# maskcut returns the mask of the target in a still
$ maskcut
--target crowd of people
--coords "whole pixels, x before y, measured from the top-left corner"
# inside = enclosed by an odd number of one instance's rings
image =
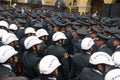
[[[87,14],[72,13],[67,12],[69,11],[56,11],[52,8],[48,8],[42,7],[33,9],[26,6],[21,6],[13,8],[6,5],[0,5],[0,80],[120,80],[120,43],[120,17],[111,18],[107,17],[103,17],[97,14],[85,13]]]

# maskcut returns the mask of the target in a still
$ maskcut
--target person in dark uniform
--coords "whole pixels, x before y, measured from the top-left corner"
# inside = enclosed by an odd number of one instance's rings
[[[14,20],[15,16],[14,18],[14,15],[10,14],[7,16],[7,23],[8,21],[9,25],[15,23]]]
[[[116,37],[113,42],[113,44],[115,47],[116,48],[115,51],[116,53],[116,51],[120,51],[120,40],[119,42],[120,38],[120,35],[119,34],[115,34],[115,38]]]
[[[17,25],[18,27],[18,31],[17,29],[16,36],[18,37],[19,41],[25,36],[25,31],[24,33],[25,29],[24,27],[25,21],[20,18],[21,19],[17,19],[18,23]]]
[[[82,51],[81,47],[81,43],[82,39],[84,39],[88,34],[86,31],[79,29],[75,32],[77,32],[77,37],[78,41],[77,42],[73,42],[74,55],[76,53],[81,53]]]
[[[35,36],[35,32],[36,33],[34,29],[35,28],[29,27],[28,26],[25,30],[25,34],[24,32],[25,36],[20,40],[19,45],[19,61],[22,66],[21,65],[22,71],[23,73],[25,68],[22,60],[23,55],[26,50],[24,44],[24,42],[26,38],[31,36]]]
[[[42,43],[42,41],[38,39],[38,38],[34,36],[29,36],[31,37],[26,38],[24,42],[24,45],[26,49],[25,54],[24,52],[22,60],[25,67],[26,68],[24,74],[26,76],[31,80],[32,79],[40,76],[39,71],[37,67],[40,60],[41,59],[37,56],[37,52],[40,48],[40,43]]]
[[[12,69],[11,64],[15,61],[16,61],[14,56],[18,53],[17,52],[12,46],[6,45],[4,45],[0,47],[0,52],[1,50],[0,57],[0,80],[17,80],[15,79],[24,80],[29,80],[27,78],[23,77],[17,77],[15,73],[13,71],[13,67]]]
[[[67,38],[65,41],[65,42],[64,46],[66,47],[64,47],[69,54],[73,55],[74,54],[73,49],[73,45],[71,44],[72,42],[73,37],[72,36],[72,30],[73,32],[72,27],[72,23],[69,23],[69,22],[65,24],[65,32],[64,32]]]
[[[58,76],[59,78],[59,70],[58,69],[61,65],[61,64],[58,59],[58,58],[52,55],[48,55],[44,57],[43,57],[40,62],[39,65],[39,70],[41,74],[41,78],[40,76],[41,80],[59,80]]]
[[[6,33],[8,34],[4,34],[6,35],[2,37],[2,43],[5,45],[9,45],[12,46],[16,51],[20,51],[19,50],[18,42],[18,39],[15,34],[11,33]],[[16,61],[11,64],[11,66],[13,69],[13,70],[16,74],[17,75],[21,73],[21,69],[20,67],[18,71],[18,66],[20,66],[19,61],[20,55],[19,57],[19,52],[18,53],[18,55],[14,56],[16,59]]]
[[[14,55],[17,54],[17,50],[16,52],[15,49],[12,47],[8,45],[3,45],[5,46],[1,46],[0,49],[1,53],[0,54],[0,64],[1,62],[0,67],[0,78],[7,77],[12,77],[16,76],[14,72],[12,72],[12,68],[11,65],[14,61]],[[9,53],[9,57],[8,55]]]
[[[101,52],[96,52],[92,54],[89,60],[90,66],[90,68],[84,68],[80,74],[79,75],[77,79],[75,80],[104,80],[105,73],[107,73],[109,71],[110,67],[110,66],[114,65],[114,64],[111,58],[108,54],[109,53]]]
[[[47,25],[48,25],[48,30],[47,30],[49,35],[48,38],[49,45],[50,44],[52,44],[52,36],[54,33],[54,28],[55,24],[51,21],[49,21]]]
[[[49,36],[48,32],[44,29],[40,29],[36,31],[36,35],[39,39],[43,41],[41,44],[41,47],[39,51],[38,52],[39,57],[41,57],[41,58],[45,56],[46,54],[47,56],[47,48],[49,44],[48,41],[48,36]]]
[[[83,39],[80,46],[81,46],[81,47],[83,51],[83,52],[78,53],[73,56],[72,64],[71,71],[71,80],[77,79],[76,78],[80,73],[83,69],[83,68],[87,67],[89,63],[89,59],[92,53],[92,48],[94,44],[94,41],[89,37],[87,37]]]
[[[62,46],[64,44],[65,40],[66,39],[67,39],[65,35],[63,35],[65,34],[61,32],[57,32],[53,34],[52,39],[54,42],[54,44],[48,47],[48,53],[49,55],[53,55],[57,57],[59,60],[61,64],[61,67],[59,68],[60,72],[61,80],[68,80],[69,69],[68,56],[69,58],[68,54]]]
[[[98,51],[99,48],[96,43],[99,38],[98,37],[97,32],[99,32],[99,30],[95,29],[91,30],[91,31],[89,36],[93,39],[95,43],[93,47],[93,53]]]
[[[109,39],[106,44],[114,53],[115,49],[115,46],[113,46],[113,42],[115,38],[114,35],[115,34],[119,31],[116,27],[110,27],[112,28],[104,27],[104,31],[103,35],[106,35],[104,36],[109,37]]]
[[[105,36],[100,33],[98,33],[99,40],[98,38],[97,43],[98,48],[99,46],[99,50],[97,51],[102,51],[108,53],[110,55],[114,54],[113,53],[113,51],[109,48],[107,47],[106,43],[109,38]]]

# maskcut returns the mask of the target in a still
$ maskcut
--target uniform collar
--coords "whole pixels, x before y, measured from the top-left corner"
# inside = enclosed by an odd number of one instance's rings
[[[55,77],[51,78],[52,77],[48,77],[49,80],[57,80]]]
[[[116,49],[120,48],[120,46],[117,46]]]
[[[104,75],[98,70],[94,69],[92,70],[100,74],[100,75]]]
[[[2,64],[3,66],[9,68],[11,71],[12,69],[12,67],[10,65],[6,64]]]
[[[24,27],[19,28],[22,29],[24,29]]]
[[[99,48],[102,48],[106,46],[107,45],[103,45]]]
[[[86,52],[86,54],[91,55],[91,53],[90,52]]]

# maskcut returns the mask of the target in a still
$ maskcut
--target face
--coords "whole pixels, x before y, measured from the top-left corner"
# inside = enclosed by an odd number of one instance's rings
[[[35,52],[36,51],[40,50],[40,44],[36,44],[38,45],[32,46],[32,48]]]
[[[116,48],[119,44],[120,46],[120,44],[119,40],[114,40],[113,43],[113,44]]]
[[[57,27],[54,27],[54,32],[56,32],[58,30]]]
[[[18,45],[18,41],[14,41],[9,44],[10,45],[13,47],[16,47]]]
[[[59,72],[58,74],[58,69],[55,69],[52,74],[54,76],[58,76]]]
[[[58,42],[63,45],[65,42],[65,40],[61,39],[63,40],[59,40]]]
[[[96,46],[100,46],[99,47],[103,45],[104,42],[102,40],[98,40],[96,44],[98,45]]]
[[[98,65],[98,69],[103,73],[107,73],[110,69],[110,66],[106,65],[104,68],[103,65]]]
[[[48,40],[48,36],[43,36],[38,39],[40,39],[44,41],[47,41]]]
[[[15,56],[10,57],[7,62],[7,63],[12,64],[14,62],[18,62],[18,56],[14,55]]]
[[[97,38],[97,34],[93,33],[91,34],[90,35],[90,36],[93,40],[93,38]]]
[[[35,33],[31,33],[27,34],[28,38],[30,36],[35,36]]]

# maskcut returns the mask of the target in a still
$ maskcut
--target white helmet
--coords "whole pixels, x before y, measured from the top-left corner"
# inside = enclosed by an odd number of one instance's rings
[[[96,52],[92,54],[89,60],[89,64],[90,63],[94,65],[103,64],[110,65],[114,65],[114,64],[111,57],[106,53],[104,52]]]
[[[5,34],[2,38],[2,43],[5,44],[9,44],[14,41],[17,41],[18,39],[15,34],[12,33],[9,33]]]
[[[40,40],[35,36],[31,36],[27,38],[26,38],[24,42],[24,45],[26,49],[28,49],[37,44],[43,43],[42,42],[42,40]]]
[[[103,80],[120,80],[120,69],[114,69],[110,71],[105,75],[105,79]]]
[[[43,57],[40,62],[39,65],[39,69],[41,74],[50,74],[61,65],[61,64],[57,58],[58,57],[56,57],[52,55],[48,55],[44,57]]]
[[[83,39],[81,43],[81,48],[84,50],[88,50],[96,43],[93,41],[94,40],[89,37],[87,37]]]
[[[57,32],[53,34],[52,39],[53,41],[57,41],[63,39],[67,39],[67,38],[64,33],[61,32]]]
[[[5,21],[0,21],[0,26],[6,27],[8,29],[9,24]]]
[[[44,29],[39,29],[38,31],[37,29],[36,35],[38,38],[44,36],[48,36],[49,35],[47,31]]]
[[[34,29],[35,28],[29,27],[28,26],[25,30],[25,34],[32,33],[36,33]]]
[[[8,33],[6,30],[2,29],[0,29],[0,38],[1,38],[6,34]]]
[[[17,54],[17,52],[13,47],[8,45],[3,45],[5,46],[1,46],[0,49],[0,63],[4,63],[11,57],[16,54]]]
[[[16,24],[10,24],[9,29],[12,30],[16,31],[18,28]]]
[[[120,52],[119,51],[115,52],[112,56],[112,59],[116,67],[120,67]]]

